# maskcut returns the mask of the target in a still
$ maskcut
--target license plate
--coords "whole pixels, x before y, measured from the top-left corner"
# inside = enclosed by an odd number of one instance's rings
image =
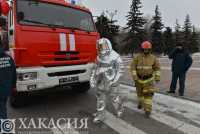
[[[78,82],[79,81],[79,77],[77,76],[73,76],[75,77],[69,77],[60,79],[59,82],[60,85],[71,83]]]

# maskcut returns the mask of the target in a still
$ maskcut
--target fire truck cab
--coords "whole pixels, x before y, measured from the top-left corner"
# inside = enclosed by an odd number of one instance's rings
[[[29,93],[37,91],[47,90],[51,88],[58,89],[55,87],[75,86],[74,90],[77,90],[81,92],[86,92],[90,87],[89,81],[91,73],[97,54],[96,41],[99,37],[99,35],[95,27],[91,12],[87,9],[78,5],[70,3],[65,0],[13,0],[9,2],[11,7],[7,18],[7,25],[2,28],[2,39],[4,47],[12,56],[15,61],[17,69],[17,82],[16,89],[13,90],[11,101],[11,105],[19,105],[20,94],[25,93]]]

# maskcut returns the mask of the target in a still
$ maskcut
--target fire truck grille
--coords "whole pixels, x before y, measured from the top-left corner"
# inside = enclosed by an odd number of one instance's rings
[[[64,55],[69,54],[76,55],[80,53],[76,51],[75,51],[58,51],[53,54],[58,55]]]
[[[48,73],[48,76],[51,77],[61,76],[74,75],[84,73],[87,71],[85,70],[75,70],[73,71],[68,71],[60,72]]]
[[[60,61],[73,60],[80,60],[80,58],[76,57],[66,58],[68,57],[64,58],[57,58],[53,59],[56,61]]]
[[[80,58],[78,56],[79,52],[73,51],[60,51],[53,53],[57,56],[62,56],[62,59],[61,57],[53,59],[56,61],[65,61],[76,60],[80,60]]]

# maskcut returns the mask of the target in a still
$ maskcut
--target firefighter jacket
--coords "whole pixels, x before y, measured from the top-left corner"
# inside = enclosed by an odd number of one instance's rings
[[[159,81],[160,79],[160,65],[158,60],[155,56],[151,54],[145,55],[142,53],[134,57],[130,68],[133,79],[134,80],[142,84],[145,83],[149,82],[150,81]]]

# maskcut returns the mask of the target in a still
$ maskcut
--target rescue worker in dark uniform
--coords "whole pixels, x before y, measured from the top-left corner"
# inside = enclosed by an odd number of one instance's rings
[[[6,109],[8,97],[10,96],[12,89],[16,87],[16,69],[15,64],[12,58],[4,52],[3,48],[0,47],[0,119],[7,119],[7,107]]]
[[[144,108],[145,113],[147,118],[149,118],[150,115],[152,110],[152,101],[154,93],[156,90],[154,86],[154,81],[159,82],[160,80],[160,66],[159,62],[156,57],[152,54],[151,53],[152,45],[150,42],[146,41],[141,45],[143,52],[134,57],[134,58],[131,65],[131,72],[133,79],[135,82],[136,89],[137,93],[138,101],[138,109],[140,109]]]
[[[172,79],[170,89],[171,90],[167,92],[169,93],[175,93],[177,82],[178,78],[179,80],[179,96],[184,96],[185,84],[185,82],[186,74],[192,64],[192,62],[193,62],[191,57],[187,51],[186,51],[182,45],[183,44],[178,44],[176,48],[169,54],[169,58],[173,60],[172,63]]]

